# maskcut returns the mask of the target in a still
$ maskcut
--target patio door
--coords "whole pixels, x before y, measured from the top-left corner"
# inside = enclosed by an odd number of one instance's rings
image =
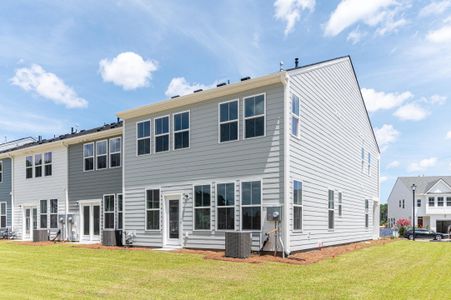
[[[33,236],[33,230],[37,229],[37,208],[29,207],[31,208],[25,208],[24,215],[24,232],[23,239],[28,240],[32,240]]]
[[[98,242],[100,241],[100,202],[96,201],[97,202],[84,203],[80,204],[80,208],[81,212],[80,211],[81,235],[81,241]]]
[[[165,196],[165,219],[166,219],[165,223],[166,231],[165,229],[166,241],[166,246],[170,246],[177,247],[181,246],[181,228],[180,224],[181,219],[180,218],[181,214],[180,203],[180,196],[179,195],[175,196]]]

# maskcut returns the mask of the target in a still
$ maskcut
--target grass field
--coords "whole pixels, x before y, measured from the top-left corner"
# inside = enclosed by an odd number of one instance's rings
[[[398,241],[381,246],[376,246],[353,252],[314,264],[301,266],[278,263],[264,263],[260,264],[238,263],[203,259],[201,255],[170,253],[155,251],[134,251],[89,249],[68,245],[35,246],[25,245],[15,242],[0,242],[0,298],[4,299],[33,298],[97,298],[101,297],[134,299],[141,298],[182,298],[186,299],[205,298],[256,298],[260,299],[281,298],[329,298],[340,299],[347,298],[370,299],[451,299],[451,243],[427,243],[403,241]]]

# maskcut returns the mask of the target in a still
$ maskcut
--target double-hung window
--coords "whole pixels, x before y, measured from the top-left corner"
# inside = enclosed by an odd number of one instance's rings
[[[369,200],[367,199],[365,199],[365,227],[368,228],[369,226]]]
[[[170,134],[169,121],[169,116],[165,116],[163,117],[157,118],[154,120],[155,124],[154,123],[155,151],[156,153],[161,152],[169,151],[169,138]]]
[[[234,216],[235,212],[235,190],[234,183],[226,183],[222,184],[218,184],[217,187],[217,230],[235,230],[235,223],[234,225],[235,220]]]
[[[329,190],[328,193],[328,228],[330,229],[334,229],[334,192],[333,190]]]
[[[402,202],[402,207],[404,210],[405,206],[405,199],[403,199]]]
[[[245,132],[245,138],[250,138],[257,137],[265,135],[265,94],[262,94],[253,96],[244,99],[244,104],[245,110],[244,114]]]
[[[368,164],[367,168],[368,166],[367,173],[370,177],[371,175],[371,153],[368,153]]]
[[[443,207],[444,205],[444,197],[437,197],[437,206],[439,207]]]
[[[261,214],[262,190],[261,181],[252,181],[250,182],[242,182],[241,205],[242,213],[241,217],[242,221],[242,230],[261,230]]]
[[[194,230],[211,230],[211,218],[210,220],[211,212],[211,189],[210,185],[200,185],[194,187]]]
[[[159,230],[160,228],[160,190],[158,189],[149,189],[151,190],[146,190],[146,230]]]
[[[104,198],[104,206],[103,204],[104,212],[104,229],[113,229],[115,228],[114,219],[114,208],[115,196],[113,195],[105,195]]]
[[[219,141],[222,142],[234,141],[238,140],[238,131],[239,101],[237,100],[233,100],[219,104]]]
[[[137,155],[143,155],[150,154],[151,150],[150,145],[150,135],[151,137],[150,130],[150,120],[146,120],[148,121],[137,122]]]
[[[114,137],[116,138],[111,138],[109,141],[109,158],[110,168],[114,168],[122,166],[121,165],[121,137]]]
[[[83,145],[83,149],[84,167],[84,171],[90,171],[94,170],[94,143],[88,143]]]
[[[175,150],[179,149],[188,148],[190,147],[190,111],[185,112],[177,113],[173,115],[174,129],[174,148]]]
[[[430,207],[434,207],[435,205],[435,198],[433,197],[429,197],[428,200],[428,204]]]
[[[108,151],[108,147],[107,140],[103,140],[101,141],[97,141],[96,144],[96,166],[97,170],[104,169],[106,169],[108,165],[107,161]]]
[[[451,197],[447,197],[446,200],[446,206],[451,207]]]
[[[31,156],[27,156],[26,159],[26,178],[28,179],[33,177],[33,157]]]
[[[42,154],[35,154],[34,160],[35,170],[35,178],[42,177]]]
[[[294,214],[293,223],[294,221],[293,228],[295,230],[302,230],[303,205],[302,200],[302,182],[300,181],[293,181],[293,196]]]
[[[365,157],[365,151],[363,146],[362,145],[361,152],[361,169],[362,173],[364,173]]]
[[[5,202],[0,202],[0,228],[6,228],[7,222],[7,203]]]
[[[51,199],[50,202],[50,228],[58,228],[58,200],[56,199]]]
[[[47,200],[40,200],[40,228],[43,229],[47,229],[48,225],[47,214],[48,213]]]
[[[421,207],[421,199],[417,199],[417,207]]]
[[[3,161],[0,161],[0,183],[4,182],[3,181]]]
[[[52,152],[48,152],[44,153],[44,175],[47,176],[52,176]]]
[[[299,137],[300,117],[300,99],[296,95],[292,95],[291,100],[291,134],[296,137]]]
[[[117,197],[117,229],[123,229],[123,196],[122,194],[118,194]]]
[[[342,192],[338,192],[338,216],[341,217],[342,217],[343,210],[342,197]]]

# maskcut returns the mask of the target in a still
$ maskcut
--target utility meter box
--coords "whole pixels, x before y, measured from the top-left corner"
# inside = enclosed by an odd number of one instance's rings
[[[269,206],[271,207],[266,207],[266,215],[267,221],[281,221],[282,219],[282,207],[280,206]]]

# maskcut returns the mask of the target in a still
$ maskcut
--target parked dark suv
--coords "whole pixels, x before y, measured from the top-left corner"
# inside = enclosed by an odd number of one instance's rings
[[[416,228],[415,231],[415,238],[422,239],[429,239],[440,240],[444,238],[444,234],[435,232],[434,231],[422,228]],[[413,238],[413,229],[409,229],[404,232],[404,237],[409,239],[410,240],[414,239]]]

